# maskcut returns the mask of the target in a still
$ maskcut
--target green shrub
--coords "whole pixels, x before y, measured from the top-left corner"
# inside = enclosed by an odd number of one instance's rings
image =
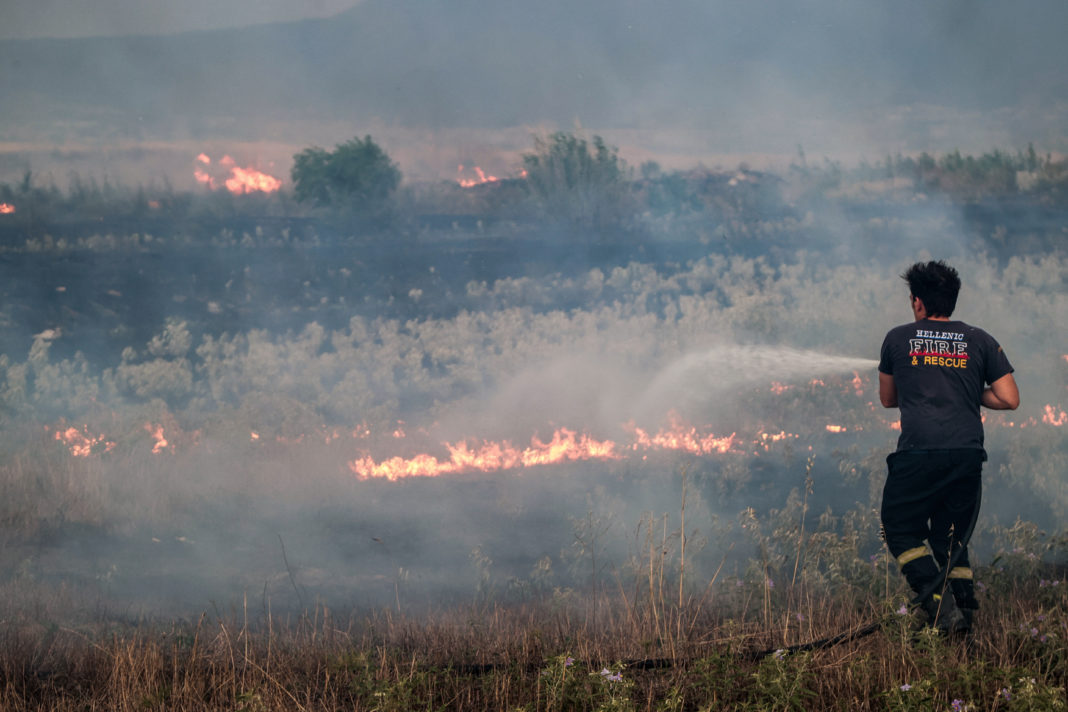
[[[294,165],[291,172],[295,197],[298,202],[311,202],[318,206],[335,208],[365,216],[380,213],[401,181],[401,172],[388,155],[369,135],[362,139],[356,138],[337,146],[333,152],[316,147],[309,148],[294,156]]]
[[[591,142],[572,133],[556,132],[545,137],[535,137],[534,152],[522,156],[529,192],[545,217],[578,228],[603,229],[622,226],[631,212],[627,165],[619,158],[617,149],[608,146],[600,136],[594,136]]]

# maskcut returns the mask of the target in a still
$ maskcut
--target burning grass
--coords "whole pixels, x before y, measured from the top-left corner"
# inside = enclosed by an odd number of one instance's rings
[[[874,710],[1063,709],[1068,681],[1068,533],[1050,536],[1028,521],[1000,527],[985,517],[975,544],[981,608],[976,632],[967,639],[943,639],[918,631],[918,621],[906,611],[907,588],[877,539],[878,522],[870,503],[814,516],[813,490],[823,486],[814,455],[805,460],[804,483],[769,510],[742,509],[733,522],[718,521],[706,502],[718,493],[695,460],[666,477],[667,459],[642,462],[659,473],[647,486],[677,496],[672,514],[610,509],[615,497],[650,501],[639,489],[609,493],[618,475],[570,463],[557,470],[385,481],[344,477],[344,457],[334,457],[338,481],[313,495],[306,477],[279,491],[279,472],[329,460],[324,441],[247,442],[248,459],[234,461],[225,481],[196,473],[202,457],[219,458],[221,434],[194,436],[164,423],[179,448],[159,454],[144,428],[112,449],[80,457],[54,436],[68,428],[39,429],[30,447],[4,467],[6,492],[23,496],[5,511],[25,511],[24,520],[6,519],[0,616],[0,710],[403,710],[424,709],[515,710],[870,709]],[[331,536],[357,549],[371,532],[375,543],[358,558],[316,557],[282,519],[264,513],[271,500],[308,501],[291,519],[325,519]],[[465,562],[447,558],[448,548],[424,539],[432,557],[403,548],[425,524],[468,544],[464,529],[440,514],[454,506],[469,529],[483,530]],[[513,539],[534,530],[525,508],[534,511],[539,550],[555,551],[522,574],[493,559],[516,547],[531,555]],[[826,649],[780,654],[791,646],[862,627],[879,621],[876,633]],[[842,458],[839,468],[863,490],[882,473],[876,464]],[[183,605],[161,597],[154,606],[139,585],[178,588],[180,576],[193,580]],[[428,571],[460,568],[461,592],[421,578]],[[349,577],[318,582],[323,564],[349,568]],[[48,560],[58,537],[70,549],[67,561]],[[714,470],[720,487],[741,462]],[[271,540],[270,567],[258,558],[263,540]],[[334,501],[344,515],[330,519],[325,500]],[[344,519],[364,533],[357,539],[339,525]],[[251,531],[246,508],[265,520]],[[413,522],[406,528],[395,523],[407,510]],[[774,449],[761,457],[787,458],[787,451]],[[56,496],[34,494],[33,481]],[[372,600],[370,587],[389,592]]]
[[[62,326],[33,332],[25,359],[13,351],[0,361],[0,709],[843,709],[1054,709],[1065,704],[1065,540],[1013,519],[1063,523],[1065,440],[1063,346],[1057,339],[1065,305],[1065,258],[966,261],[976,322],[994,325],[1031,395],[1019,413],[988,415],[984,515],[973,540],[982,593],[981,627],[967,643],[914,636],[903,585],[878,539],[877,507],[896,415],[875,408],[873,372],[827,352],[873,355],[884,326],[899,318],[900,286],[886,266],[822,265],[800,253],[795,265],[712,255],[677,268],[638,263],[559,274],[434,282],[446,269],[436,262],[403,284],[412,318],[354,315],[342,297],[366,299],[366,285],[329,293],[311,278],[363,285],[355,256],[284,280],[260,269],[252,240],[219,256],[218,293],[165,284],[168,304],[193,304],[201,316],[170,315],[153,338],[139,336],[120,352],[84,356],[81,335],[112,333],[70,310]],[[778,649],[874,621],[882,622],[876,634],[827,650],[750,659],[746,651]],[[298,327],[267,329],[205,317],[233,309],[235,314],[291,312]],[[358,476],[358,464],[424,462],[443,471],[395,478]],[[319,324],[325,302],[346,318],[340,324]],[[424,314],[424,304],[449,297],[451,309]],[[104,299],[131,293],[122,282],[108,283]],[[471,455],[497,454],[492,467],[474,467]],[[85,301],[64,278],[55,293]]]

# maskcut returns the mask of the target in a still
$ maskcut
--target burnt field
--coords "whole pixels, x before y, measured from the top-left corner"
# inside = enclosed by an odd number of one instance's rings
[[[5,5],[0,44],[0,711],[229,710],[233,712],[471,710],[502,712],[773,710],[989,711],[1068,709],[1068,145],[1063,2],[972,3],[620,2],[605,0],[317,0],[313,3],[49,0]],[[969,634],[940,635],[926,627],[879,529],[886,460],[900,436],[899,410],[880,407],[876,361],[886,332],[912,318],[903,271],[919,260],[947,260],[964,281],[954,316],[991,333],[1014,367],[1022,401],[1015,411],[984,411],[983,505],[968,540],[979,608]]]
[[[443,318],[480,305],[467,294],[468,283],[555,274],[573,278],[593,264],[620,268],[655,251],[661,261],[678,264],[704,251],[690,243],[647,243],[631,235],[598,244],[578,244],[562,236],[510,232],[496,235],[463,230],[441,233],[360,237],[339,236],[332,226],[312,219],[242,220],[187,225],[158,221],[46,226],[40,234],[65,236],[68,249],[27,250],[19,228],[6,234],[9,247],[0,258],[6,304],[11,306],[4,338],[8,353],[27,350],[32,336],[43,328],[61,328],[66,336],[55,345],[115,356],[127,345],[146,342],[168,316],[181,318],[199,333],[216,334],[251,328],[285,331],[316,321],[329,328],[343,327],[352,316],[406,318]],[[132,232],[110,232],[115,226]]]
[[[503,217],[492,213],[426,213],[400,218],[390,225],[363,225],[325,217],[272,215],[278,208],[251,201],[232,216],[135,216],[119,213],[92,216],[0,215],[0,276],[3,286],[3,353],[26,354],[34,334],[49,328],[61,330],[52,352],[114,358],[126,347],[146,343],[168,317],[183,319],[196,336],[252,329],[298,330],[312,320],[327,328],[343,328],[352,316],[398,318],[447,318],[486,306],[485,291],[470,286],[518,279],[581,280],[592,268],[605,272],[639,263],[670,274],[709,256],[760,258],[771,267],[794,263],[801,252],[830,266],[862,260],[902,260],[919,251],[984,254],[1002,266],[1010,260],[1062,252],[1068,209],[1025,198],[953,204],[865,198],[827,203],[823,200],[739,210],[734,216],[718,211],[660,217],[650,214],[611,230],[579,231],[569,225],[547,225],[526,213]],[[588,295],[565,289],[553,299],[528,305],[539,310],[581,308]],[[596,297],[609,302],[617,293],[609,289]],[[830,212],[825,223],[813,211]]]
[[[8,708],[311,709],[820,709],[849,699],[857,709],[1055,708],[1064,701],[1066,456],[1068,357],[1062,335],[1068,297],[1063,209],[1035,194],[972,200],[852,177],[827,188],[825,175],[779,176],[740,169],[722,174],[655,176],[627,183],[636,208],[597,226],[553,219],[517,193],[440,186],[403,196],[394,212],[374,222],[297,207],[284,196],[192,196],[180,211],[161,194],[145,215],[84,209],[71,202],[0,216],[0,591],[0,674]],[[1024,404],[1013,414],[988,414],[984,509],[974,540],[984,626],[968,642],[915,636],[904,584],[879,541],[877,511],[896,413],[876,407],[874,361],[885,330],[909,317],[900,271],[927,256],[951,261],[965,280],[957,315],[994,333],[1017,369]],[[831,650],[749,659],[745,653],[803,642],[876,620],[883,624],[873,636]]]

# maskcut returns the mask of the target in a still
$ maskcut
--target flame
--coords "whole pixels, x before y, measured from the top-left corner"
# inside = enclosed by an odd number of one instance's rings
[[[834,433],[841,433],[847,431],[847,427],[842,425],[828,424],[826,427],[827,432]]]
[[[234,194],[246,194],[254,192],[274,192],[280,189],[282,184],[278,178],[250,167],[240,167],[230,155],[225,155],[217,162],[229,170],[229,176],[222,180],[227,190]],[[194,171],[194,177],[198,182],[206,185],[209,189],[214,190],[218,187],[218,182],[215,176],[198,166]],[[211,157],[204,153],[200,153],[195,160],[205,166],[210,166],[212,162]]]
[[[11,204],[0,202],[0,214],[12,214],[16,212],[15,206]]]
[[[585,434],[578,437],[574,431],[563,429],[557,429],[549,443],[542,443],[536,438],[532,438],[532,447],[523,451],[522,462],[523,467],[552,464],[568,460],[597,459],[618,459],[622,456],[614,454],[615,444],[610,441],[598,441]]]
[[[226,188],[235,194],[245,194],[257,191],[264,192],[273,192],[279,190],[281,186],[281,181],[274,177],[251,168],[241,168],[234,165],[231,169],[233,176],[225,181]]]
[[[115,442],[106,440],[104,435],[95,436],[89,435],[87,426],[83,426],[83,431],[73,427],[55,431],[54,439],[65,444],[69,449],[73,457],[87,457],[92,454],[95,447],[97,452],[108,452],[116,446]]]
[[[199,169],[194,169],[194,177],[198,182],[206,184],[210,189],[214,190],[216,186],[214,178],[205,172]]]
[[[1068,421],[1068,413],[1062,410],[1058,412],[1054,406],[1047,404],[1044,408],[1044,414],[1041,421],[1053,426],[1058,427],[1064,426]]]
[[[631,423],[624,425],[625,429],[631,431],[634,439],[631,449],[663,449],[684,451],[695,455],[722,454],[731,451],[737,445],[736,433],[723,437],[718,437],[713,434],[701,437],[695,427],[682,425],[675,416],[671,416],[671,429],[660,431],[651,437],[644,430]]]
[[[603,460],[620,459],[613,442],[596,440],[589,436],[561,427],[555,431],[551,440],[546,443],[533,436],[530,446],[521,451],[506,441],[498,442],[485,441],[477,447],[463,441],[454,444],[444,443],[450,454],[448,460],[440,460],[429,454],[420,454],[408,459],[396,457],[376,463],[369,455],[349,463],[349,469],[361,479],[384,478],[393,481],[404,477],[421,476],[431,477],[468,471],[491,471],[555,464],[567,461],[598,459]]]
[[[369,455],[350,462],[348,467],[359,479],[384,478],[392,481],[413,476],[429,477],[472,471],[486,472],[557,464],[570,461],[594,460],[605,461],[622,459],[624,451],[655,450],[675,450],[697,455],[723,454],[739,450],[740,442],[735,432],[728,436],[702,435],[694,427],[681,424],[675,416],[671,416],[670,427],[652,434],[632,423],[623,426],[631,434],[632,443],[622,446],[611,440],[598,440],[590,435],[565,428],[557,428],[547,443],[533,436],[529,447],[519,449],[507,441],[483,441],[477,445],[470,441],[443,444],[449,454],[446,460],[424,453],[406,459],[398,456],[377,462]],[[782,433],[770,439],[777,440],[790,436]]]
[[[465,169],[465,165],[461,164],[458,167],[458,172],[460,176],[457,181],[461,187],[468,188],[487,183],[497,182],[501,179],[492,175],[488,175],[478,166],[473,167],[477,177],[473,179],[463,177],[463,173]]]
[[[164,429],[163,425],[154,425],[150,423],[145,423],[144,428],[151,436],[155,441],[152,451],[153,454],[160,454],[169,448],[172,453],[175,447],[168,442],[164,435]]]
[[[787,433],[781,429],[778,433],[769,433],[762,430],[753,442],[756,447],[753,454],[758,454],[761,449],[765,452],[769,452],[773,443],[792,438],[800,438],[799,434]]]

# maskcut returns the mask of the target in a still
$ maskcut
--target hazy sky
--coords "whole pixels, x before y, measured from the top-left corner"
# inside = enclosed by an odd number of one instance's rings
[[[44,155],[55,147],[193,140],[192,157],[218,140],[222,154],[244,143],[257,160],[285,165],[302,145],[330,145],[370,132],[401,162],[407,178],[453,176],[460,162],[499,172],[512,171],[533,130],[580,127],[604,137],[635,163],[650,159],[672,168],[709,164],[785,165],[802,146],[808,154],[853,162],[898,153],[1035,149],[1068,153],[1068,45],[1063,40],[1068,8],[1066,0],[871,0],[671,0],[294,0],[0,0],[0,38],[67,37],[71,41],[0,41],[0,142],[18,146],[19,155],[0,165],[0,180],[18,180],[31,161],[37,170],[123,172],[116,159],[103,167],[97,155],[85,169]],[[191,181],[190,148],[174,150],[175,175]],[[137,180],[150,180],[166,159],[154,156],[137,169]],[[257,29],[184,34],[193,29],[250,27]],[[333,16],[337,18],[295,26],[276,23]],[[463,137],[440,132],[470,131]]]
[[[0,15],[0,38],[63,37],[79,37],[136,34],[160,34],[238,26],[329,16],[358,4],[359,0],[181,0],[29,0],[3,0]]]

